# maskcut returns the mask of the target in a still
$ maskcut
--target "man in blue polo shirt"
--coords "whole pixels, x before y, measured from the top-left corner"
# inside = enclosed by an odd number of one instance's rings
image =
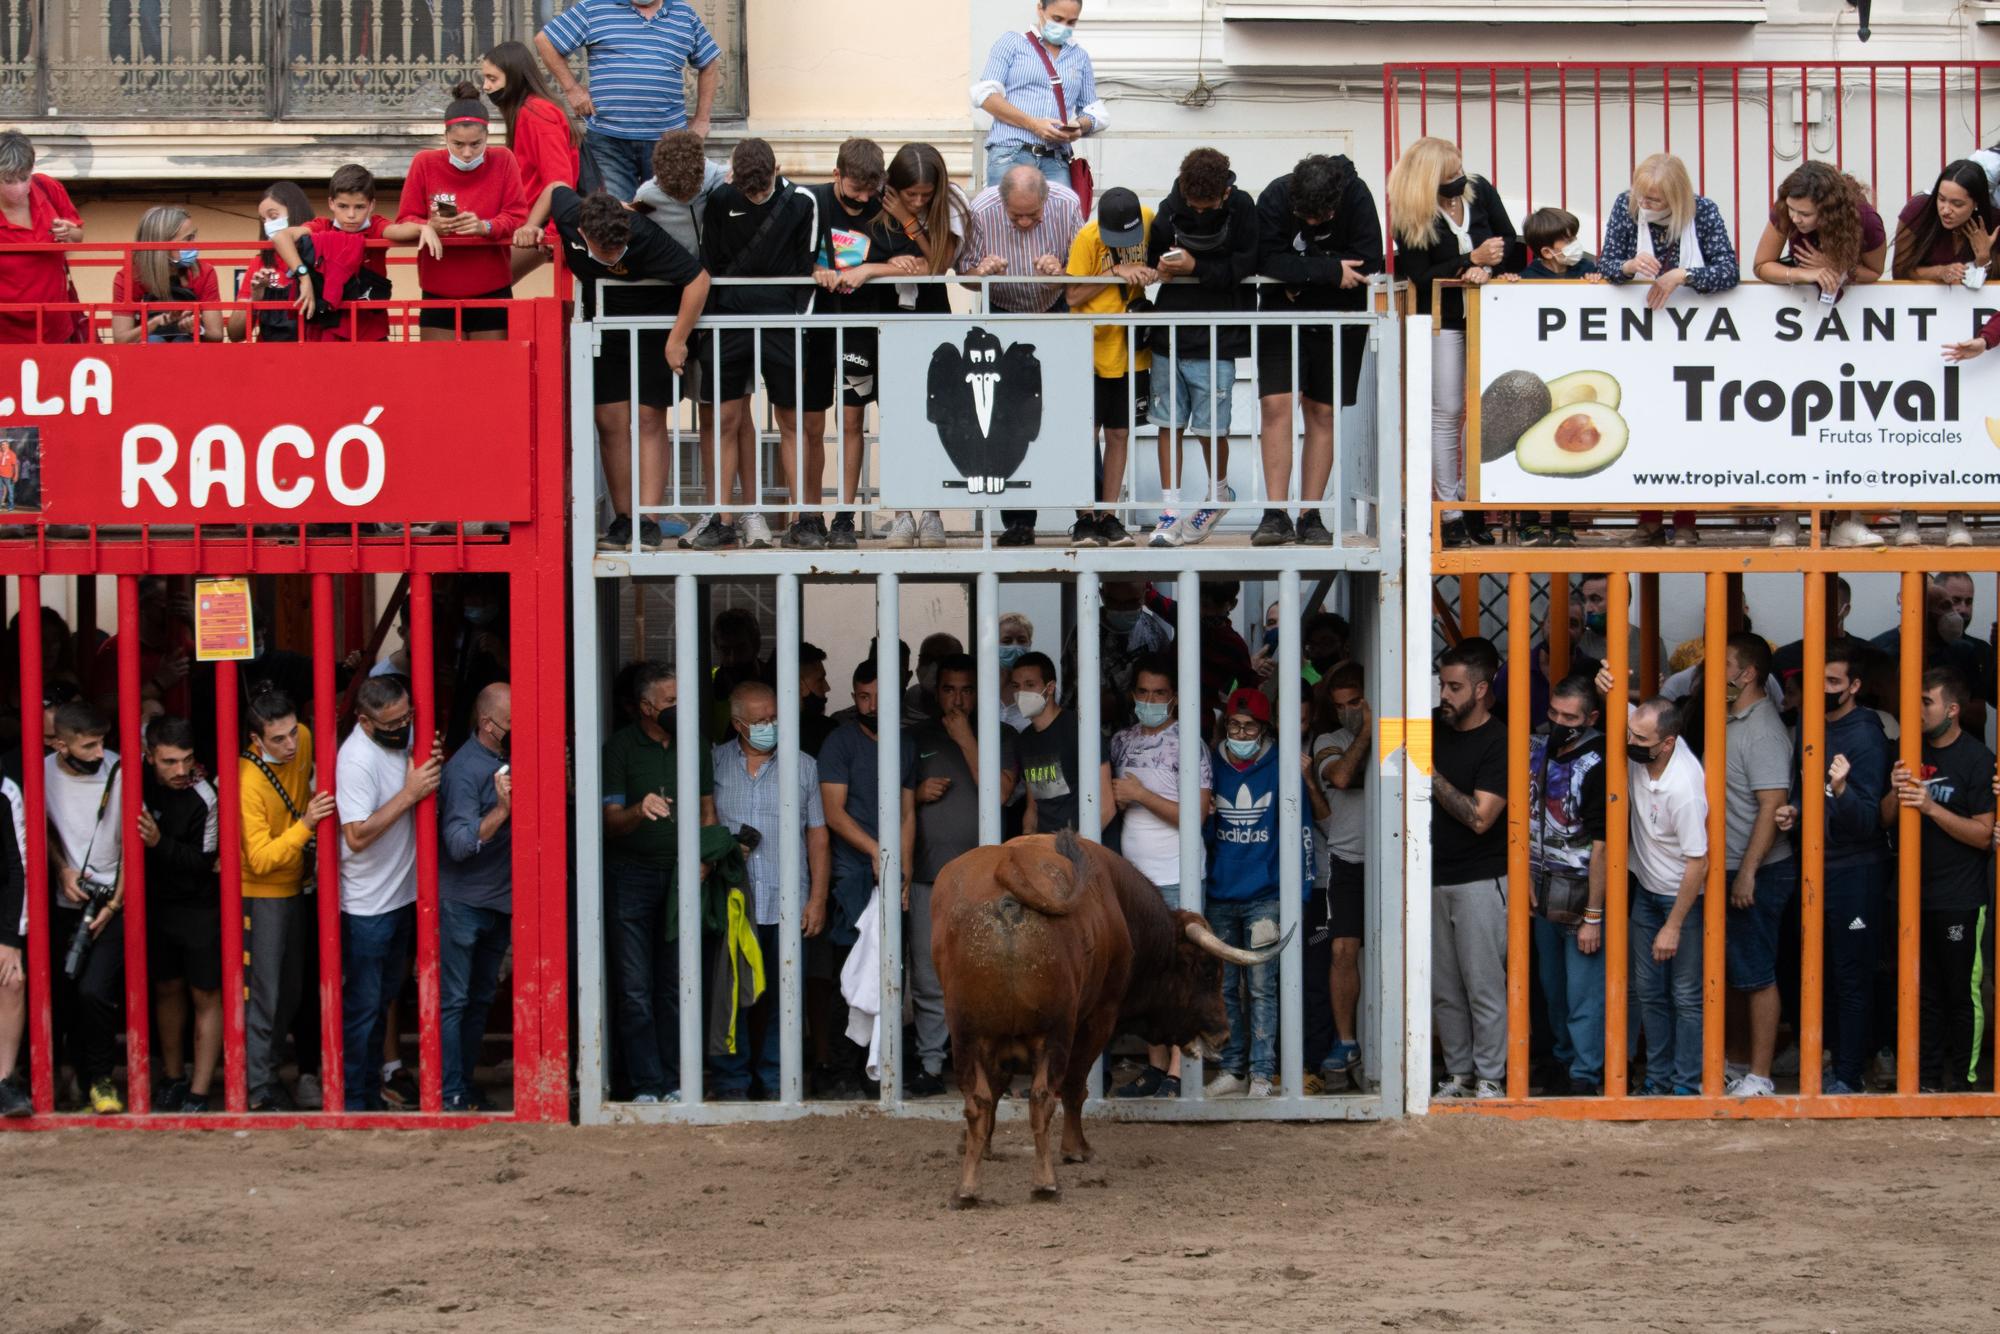
[[[573,112],[587,117],[585,147],[599,171],[603,186],[621,201],[631,201],[640,182],[652,178],[652,147],[662,134],[685,127],[706,138],[720,73],[719,48],[688,0],[579,0],[550,21],[534,40],[537,52],[560,86]],[[587,51],[590,90],[584,90],[566,59],[581,47]],[[684,69],[691,66],[699,70],[696,108],[690,120],[685,103]]]

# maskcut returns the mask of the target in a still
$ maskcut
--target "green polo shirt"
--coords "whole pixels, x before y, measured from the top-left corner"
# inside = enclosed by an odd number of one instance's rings
[[[605,806],[635,806],[650,792],[668,798],[674,816],[656,821],[645,821],[625,837],[606,837],[607,860],[671,872],[676,868],[678,856],[677,820],[683,813],[678,791],[678,755],[671,746],[652,740],[636,722],[614,733],[605,744],[603,754],[602,800]],[[711,762],[704,746],[698,758],[699,797],[710,796],[713,790]],[[700,821],[699,808],[684,812]]]

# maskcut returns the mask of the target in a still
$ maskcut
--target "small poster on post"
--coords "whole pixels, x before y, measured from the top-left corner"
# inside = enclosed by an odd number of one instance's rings
[[[196,660],[201,662],[248,661],[253,657],[254,632],[252,599],[249,580],[240,578],[197,580],[195,603]]]

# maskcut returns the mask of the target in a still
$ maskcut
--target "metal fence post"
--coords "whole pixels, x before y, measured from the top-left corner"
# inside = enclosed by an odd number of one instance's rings
[[[1179,770],[1180,900],[1183,910],[1205,913],[1205,853],[1199,783],[1202,751],[1208,743],[1202,731],[1206,722],[1202,700],[1199,616],[1200,576],[1192,569],[1182,569],[1176,579],[1176,627]],[[1202,1060],[1197,1055],[1183,1054],[1182,1098],[1196,1103],[1204,1098]]]
[[[677,971],[680,999],[680,1089],[683,1105],[700,1105],[704,1096],[704,1041],[701,930],[700,844],[702,811],[699,795],[701,773],[711,762],[708,755],[706,681],[700,669],[700,604],[696,576],[683,574],[675,578],[674,668],[677,688],[687,696],[687,707],[680,708],[677,695],[675,738],[677,835],[675,891],[678,901]]]
[[[902,1100],[903,921],[902,902],[905,873],[901,852],[903,699],[902,694],[899,588],[894,575],[887,575],[878,594],[877,660],[878,702],[878,820],[880,917],[882,933],[879,1032],[881,1100],[893,1106]]]
[[[1304,1094],[1303,998],[1304,942],[1298,936],[1310,867],[1301,863],[1305,824],[1301,744],[1301,669],[1300,576],[1297,568],[1287,568],[1279,575],[1278,824],[1278,861],[1281,933],[1293,934],[1279,958],[1280,1089],[1288,1099]]]
[[[779,945],[780,1101],[790,1106],[803,1098],[803,994],[802,876],[808,871],[802,855],[804,810],[800,801],[799,700],[797,643],[799,639],[799,576],[787,573],[776,578],[776,612],[778,644],[794,648],[776,653],[778,750],[777,759],[781,806],[779,858],[780,874]]]

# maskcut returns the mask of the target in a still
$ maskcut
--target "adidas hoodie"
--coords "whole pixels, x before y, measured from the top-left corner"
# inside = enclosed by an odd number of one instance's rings
[[[1247,902],[1278,898],[1279,888],[1278,746],[1269,737],[1246,767],[1239,767],[1222,746],[1213,753],[1215,812],[1206,832],[1208,863],[1205,895],[1210,901]],[[1301,819],[1301,893],[1309,893],[1313,882],[1311,820]]]

